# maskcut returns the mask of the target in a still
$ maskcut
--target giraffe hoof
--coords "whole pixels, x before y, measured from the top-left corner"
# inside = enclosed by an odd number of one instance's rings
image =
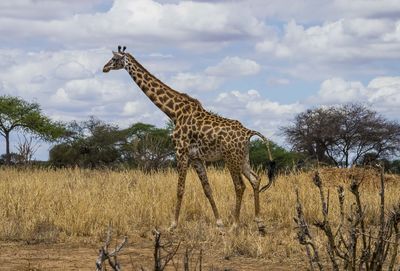
[[[266,231],[265,227],[266,228],[262,220],[257,218],[256,217],[255,221],[257,225],[259,233],[261,236],[265,236],[266,232]]]
[[[169,228],[168,227],[168,231],[173,232],[177,227],[177,223],[176,222],[172,222]]]
[[[265,226],[263,224],[262,226],[258,226],[258,229],[260,236],[265,236],[266,234]]]
[[[217,219],[216,223],[217,227],[221,229],[222,228],[224,228],[224,225],[221,219]]]

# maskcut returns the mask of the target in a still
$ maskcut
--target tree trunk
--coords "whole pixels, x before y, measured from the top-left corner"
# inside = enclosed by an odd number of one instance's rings
[[[11,160],[10,151],[10,139],[9,141],[10,132],[8,131],[5,132],[6,148],[6,157],[5,155],[6,161],[6,165],[10,165],[10,158]]]

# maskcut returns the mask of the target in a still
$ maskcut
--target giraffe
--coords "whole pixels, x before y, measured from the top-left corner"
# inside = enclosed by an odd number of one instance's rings
[[[205,162],[223,160],[228,168],[235,188],[236,200],[233,215],[234,220],[233,227],[238,227],[242,199],[245,189],[245,185],[242,175],[246,177],[253,188],[254,198],[255,221],[261,234],[265,232],[265,227],[260,215],[259,193],[269,188],[274,180],[273,171],[269,170],[268,175],[269,179],[268,183],[260,189],[261,178],[251,169],[249,159],[249,144],[251,136],[258,136],[267,144],[270,161],[272,161],[267,138],[260,133],[246,128],[238,121],[222,117],[205,110],[200,102],[186,94],[176,91],[162,82],[149,72],[130,54],[125,51],[126,47],[118,46],[118,52],[113,51],[113,57],[104,65],[103,72],[107,73],[111,70],[125,69],[134,81],[149,99],[173,121],[175,126],[172,136],[176,153],[178,177],[177,194],[174,217],[170,227],[171,231],[177,227],[184,193],[186,176],[189,165],[193,166],[200,180],[204,192],[210,204],[218,227],[222,230],[224,226],[214,199],[206,171]]]

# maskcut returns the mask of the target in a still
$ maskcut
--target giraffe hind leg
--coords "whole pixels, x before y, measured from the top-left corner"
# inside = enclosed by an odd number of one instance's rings
[[[233,228],[236,228],[239,223],[239,219],[240,215],[241,207],[242,200],[245,189],[245,185],[242,178],[240,170],[234,169],[230,169],[231,176],[233,181],[236,195],[236,202],[234,212],[234,223]]]
[[[259,190],[261,178],[252,170],[250,165],[248,161],[244,164],[243,170],[243,174],[249,181],[253,189],[254,197],[255,220],[256,223],[260,234],[264,235],[265,233],[265,226],[262,219],[260,217],[260,209]]]

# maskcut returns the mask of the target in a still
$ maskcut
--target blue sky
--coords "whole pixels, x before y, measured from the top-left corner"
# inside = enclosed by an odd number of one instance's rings
[[[104,75],[100,70],[120,43],[150,71],[172,87],[199,99],[205,107],[224,116],[237,119],[248,127],[259,131],[281,144],[285,144],[278,132],[280,126],[287,124],[298,113],[308,108],[352,102],[363,102],[388,118],[400,120],[400,2],[396,0],[346,0],[266,1],[262,0],[218,1],[95,0],[91,1],[31,0],[7,0],[0,3],[0,94],[17,95],[29,101],[37,101],[49,117],[62,121],[85,120],[92,115],[123,127],[139,121],[163,127],[167,119],[133,83],[126,72],[118,70]],[[49,145],[43,143],[37,154],[37,159],[46,159]],[[4,139],[0,138],[0,153],[4,153]],[[12,149],[19,141],[13,136]]]

